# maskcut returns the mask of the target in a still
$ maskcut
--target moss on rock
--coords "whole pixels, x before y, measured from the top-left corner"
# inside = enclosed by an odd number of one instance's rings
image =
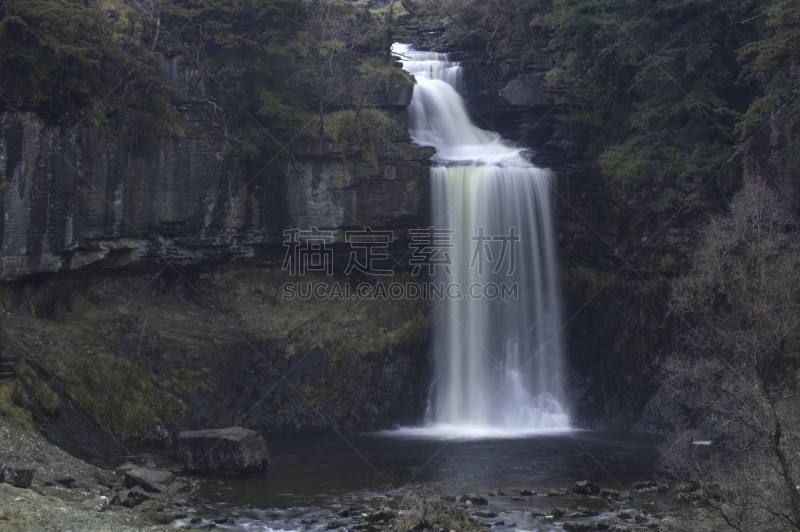
[[[121,357],[109,353],[98,347],[88,347],[77,356],[72,356],[68,361],[47,355],[40,362],[47,373],[56,377],[64,384],[67,394],[79,404],[100,426],[122,434],[139,431],[146,431],[163,427],[166,420],[175,421],[187,413],[187,406],[175,396],[156,387],[151,376],[147,375],[138,365]]]

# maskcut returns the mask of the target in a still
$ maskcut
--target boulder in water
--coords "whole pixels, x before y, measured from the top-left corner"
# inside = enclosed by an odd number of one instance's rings
[[[625,520],[644,521],[647,519],[645,513],[638,509],[626,508],[628,509],[622,509],[617,512],[617,516],[621,519]]]
[[[609,501],[630,500],[634,498],[630,492],[625,491],[625,492],[608,488],[604,488],[600,491],[599,496]]]
[[[263,476],[266,472],[269,457],[266,443],[263,437],[257,432],[239,427],[230,428],[181,432],[178,437],[179,453],[186,469],[199,473],[224,476],[244,477]]]
[[[599,486],[589,481],[583,480],[576,483],[571,492],[578,495],[598,495],[601,491]]]
[[[576,510],[568,512],[567,516],[570,518],[575,518],[592,517],[599,516],[600,512],[582,507],[578,506]]]
[[[563,529],[568,532],[586,532],[600,530],[605,530],[609,529],[610,524],[599,521],[594,522],[580,521],[568,521],[563,523]]]
[[[488,505],[488,500],[480,495],[476,493],[469,493],[471,494],[466,494],[462,496],[458,501],[464,503],[471,505]]]
[[[397,512],[385,506],[384,508],[371,514],[367,515],[367,521],[371,523],[386,522],[392,519],[396,519],[398,515]]]

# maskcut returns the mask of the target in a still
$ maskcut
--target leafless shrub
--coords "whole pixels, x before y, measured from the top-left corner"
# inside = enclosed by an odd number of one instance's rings
[[[800,387],[797,373],[800,351],[800,240],[794,215],[784,206],[780,196],[759,177],[749,176],[731,202],[730,214],[712,218],[702,233],[691,271],[673,283],[673,307],[687,323],[678,351],[664,366],[664,385],[684,393],[690,405],[710,418],[712,434],[683,429],[670,436],[662,447],[663,469],[674,477],[695,483],[701,490],[683,500],[690,504],[680,526],[700,520],[708,530],[729,529],[745,531],[800,530],[800,472],[796,464],[800,453]],[[694,441],[712,439],[712,445],[695,445]]]

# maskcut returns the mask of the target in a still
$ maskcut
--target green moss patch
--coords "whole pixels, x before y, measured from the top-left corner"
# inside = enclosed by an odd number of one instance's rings
[[[326,378],[321,378],[309,383],[305,383],[301,385],[299,389],[304,401],[301,405],[307,408],[315,408],[320,400],[332,397],[342,390],[338,387],[330,384]]]
[[[170,382],[175,390],[188,395],[192,395],[197,388],[209,395],[213,393],[213,389],[208,383],[210,372],[209,368],[204,368],[201,370],[196,370],[180,365],[171,365],[169,368],[171,378]]]
[[[14,421],[20,424],[27,430],[34,430],[31,412],[25,408],[29,400],[24,390],[19,382],[14,381],[0,385],[0,417]]]
[[[157,388],[151,377],[145,374],[139,366],[128,360],[108,353],[99,348],[91,347],[67,361],[53,356],[46,356],[41,362],[46,371],[55,376],[65,385],[67,394],[86,410],[100,426],[119,433],[124,433],[164,426],[165,421],[178,419],[187,413],[187,406],[175,396]]]
[[[389,331],[385,331],[371,340],[367,341],[355,342],[347,346],[348,350],[357,352],[363,359],[380,359],[391,351],[409,353],[421,348],[423,343],[424,335],[429,325],[429,319],[423,314],[418,314],[399,328]]]

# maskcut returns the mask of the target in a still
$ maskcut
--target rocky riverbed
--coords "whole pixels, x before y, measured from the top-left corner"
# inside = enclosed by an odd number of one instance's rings
[[[295,499],[296,506],[279,508],[259,507],[234,496],[216,496],[237,483],[258,490],[254,480],[227,480],[217,477],[187,477],[164,455],[142,455],[99,467],[76,458],[47,442],[44,438],[12,422],[0,421],[0,465],[33,472],[32,479],[23,479],[14,487],[13,477],[0,484],[0,531],[59,530],[204,530],[217,529],[240,530],[374,532],[397,530],[401,532],[488,530],[499,532],[564,530],[568,532],[594,530],[627,531],[672,529],[668,511],[682,500],[690,500],[698,487],[645,480],[616,490],[591,481],[565,482],[561,488],[527,486],[484,488],[478,493],[460,493],[423,483],[394,491],[351,492]]]
[[[134,484],[127,473],[148,470],[136,464],[125,464],[115,470],[99,468],[74,457],[52,445],[39,435],[25,430],[15,423],[0,420],[0,464],[12,464],[16,467],[33,469],[33,477],[30,485],[17,487],[7,483],[0,483],[0,531],[72,530],[113,531],[174,529],[167,525],[176,518],[186,517],[195,512],[188,501],[194,487],[191,483],[174,480],[171,471],[153,471],[156,478],[167,481],[160,487],[147,483],[151,475],[140,475],[141,480]]]

